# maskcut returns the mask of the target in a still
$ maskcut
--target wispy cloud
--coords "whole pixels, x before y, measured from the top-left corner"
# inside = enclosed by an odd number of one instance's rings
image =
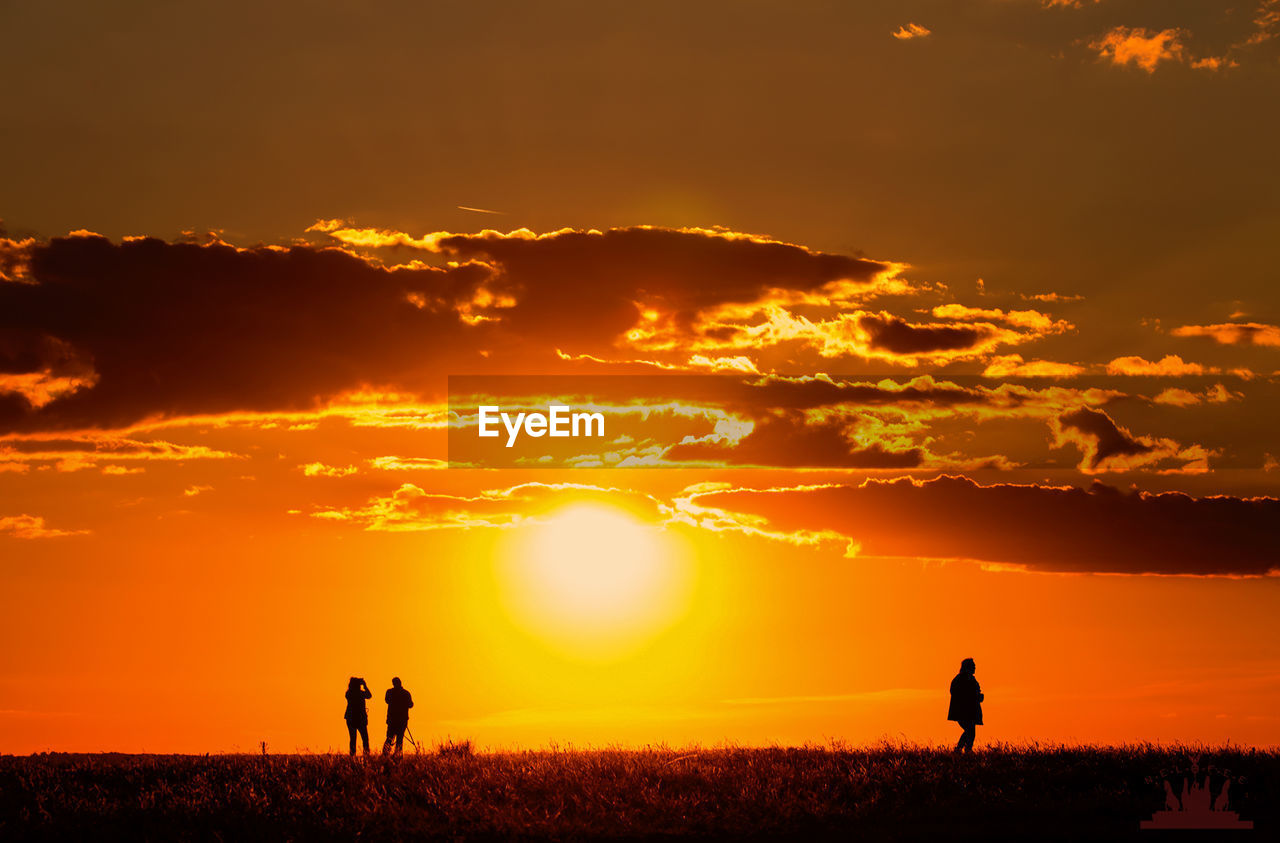
[[[89,530],[69,530],[57,529],[47,526],[44,517],[25,514],[0,517],[0,534],[5,534],[20,539],[46,539],[89,534]]]
[[[1172,335],[1180,337],[1208,337],[1221,344],[1238,345],[1250,345],[1280,347],[1280,326],[1254,322],[1246,323],[1222,323],[1203,325],[1186,325],[1173,329]]]
[[[1184,51],[1182,30],[1175,28],[1152,31],[1140,27],[1136,28],[1118,26],[1092,41],[1089,46],[1103,58],[1118,66],[1134,64],[1149,73],[1153,73],[1159,63],[1166,61],[1180,62],[1183,58]]]
[[[910,21],[892,33],[893,37],[900,40],[909,40],[927,37],[931,34],[931,30],[923,26]]]

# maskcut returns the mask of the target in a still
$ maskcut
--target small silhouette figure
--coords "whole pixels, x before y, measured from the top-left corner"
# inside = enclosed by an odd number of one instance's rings
[[[956,752],[972,753],[976,735],[976,726],[983,725],[981,702],[985,699],[975,675],[977,666],[972,658],[965,658],[961,664],[960,671],[950,683],[950,704],[948,714],[948,720],[957,722],[963,729],[962,734],[956,746]]]
[[[393,687],[387,690],[385,696],[387,707],[387,733],[383,748],[383,755],[389,754],[394,737],[396,755],[402,754],[404,737],[408,722],[409,710],[414,704],[410,692],[403,688],[399,677],[393,677],[392,682]]]
[[[1168,777],[1164,778],[1165,808],[1154,812],[1151,819],[1140,822],[1141,829],[1253,829],[1253,821],[1243,820],[1229,807],[1230,775],[1226,776],[1222,786],[1216,797],[1212,795],[1210,767],[1202,771],[1200,763],[1201,755],[1190,756],[1191,766],[1191,777],[1183,777],[1180,798]]]
[[[372,694],[363,678],[351,676],[345,696],[347,702],[344,717],[347,723],[349,735],[349,754],[354,757],[356,750],[356,740],[357,732],[361,736],[363,743],[363,753],[368,756],[370,750],[370,745],[368,733],[368,715],[365,701],[371,698]]]

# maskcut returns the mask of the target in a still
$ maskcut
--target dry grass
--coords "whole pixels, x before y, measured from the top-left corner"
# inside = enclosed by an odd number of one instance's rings
[[[1137,823],[1163,804],[1160,771],[1187,768],[1187,750],[1143,745],[1119,747],[998,746],[964,758],[936,748],[888,744],[874,747],[706,748],[476,753],[468,742],[450,743],[436,750],[393,759],[352,760],[344,756],[254,755],[210,756],[49,755],[0,758],[0,839],[71,837],[85,839],[393,839],[421,835],[451,839],[577,839],[601,837],[650,838],[677,835],[753,837],[803,836],[869,840],[990,839],[1137,839]],[[1258,840],[1275,829],[1280,798],[1280,752],[1198,747],[1208,762],[1246,778],[1233,788],[1233,807],[1258,823]]]

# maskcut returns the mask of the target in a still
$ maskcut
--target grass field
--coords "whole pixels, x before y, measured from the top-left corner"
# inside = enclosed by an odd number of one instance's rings
[[[364,761],[329,755],[226,755],[218,756],[48,755],[0,757],[0,839],[393,839],[422,835],[448,839],[510,839],[655,838],[675,835],[893,840],[974,839],[1086,840],[1109,839],[1187,839],[1138,829],[1138,823],[1164,804],[1162,770],[1179,789],[1194,753],[1201,753],[1201,771],[1214,764],[1214,791],[1223,774],[1233,776],[1231,808],[1255,822],[1255,831],[1228,832],[1227,840],[1273,840],[1280,812],[1280,752],[1224,748],[1000,746],[963,758],[942,749],[887,745],[875,747],[708,748],[625,750],[564,750],[470,754],[466,748]]]

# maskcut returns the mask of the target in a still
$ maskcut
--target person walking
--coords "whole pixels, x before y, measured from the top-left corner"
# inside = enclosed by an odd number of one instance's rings
[[[363,678],[351,677],[345,694],[346,702],[345,718],[349,734],[349,754],[354,757],[356,753],[356,737],[358,732],[363,741],[363,751],[366,756],[371,752],[368,731],[368,715],[365,701],[371,698],[372,694]]]
[[[397,755],[402,754],[404,736],[408,725],[409,710],[415,704],[409,691],[403,688],[400,677],[393,677],[392,682],[392,687],[386,691],[385,698],[387,706],[387,733],[383,748],[383,754],[387,755],[390,751],[393,739],[395,743],[395,751]]]
[[[950,683],[950,704],[948,714],[948,720],[957,722],[963,730],[956,747],[957,752],[972,753],[976,734],[976,726],[984,724],[981,705],[985,697],[976,678],[976,664],[972,658],[967,658],[962,661],[959,672]]]

